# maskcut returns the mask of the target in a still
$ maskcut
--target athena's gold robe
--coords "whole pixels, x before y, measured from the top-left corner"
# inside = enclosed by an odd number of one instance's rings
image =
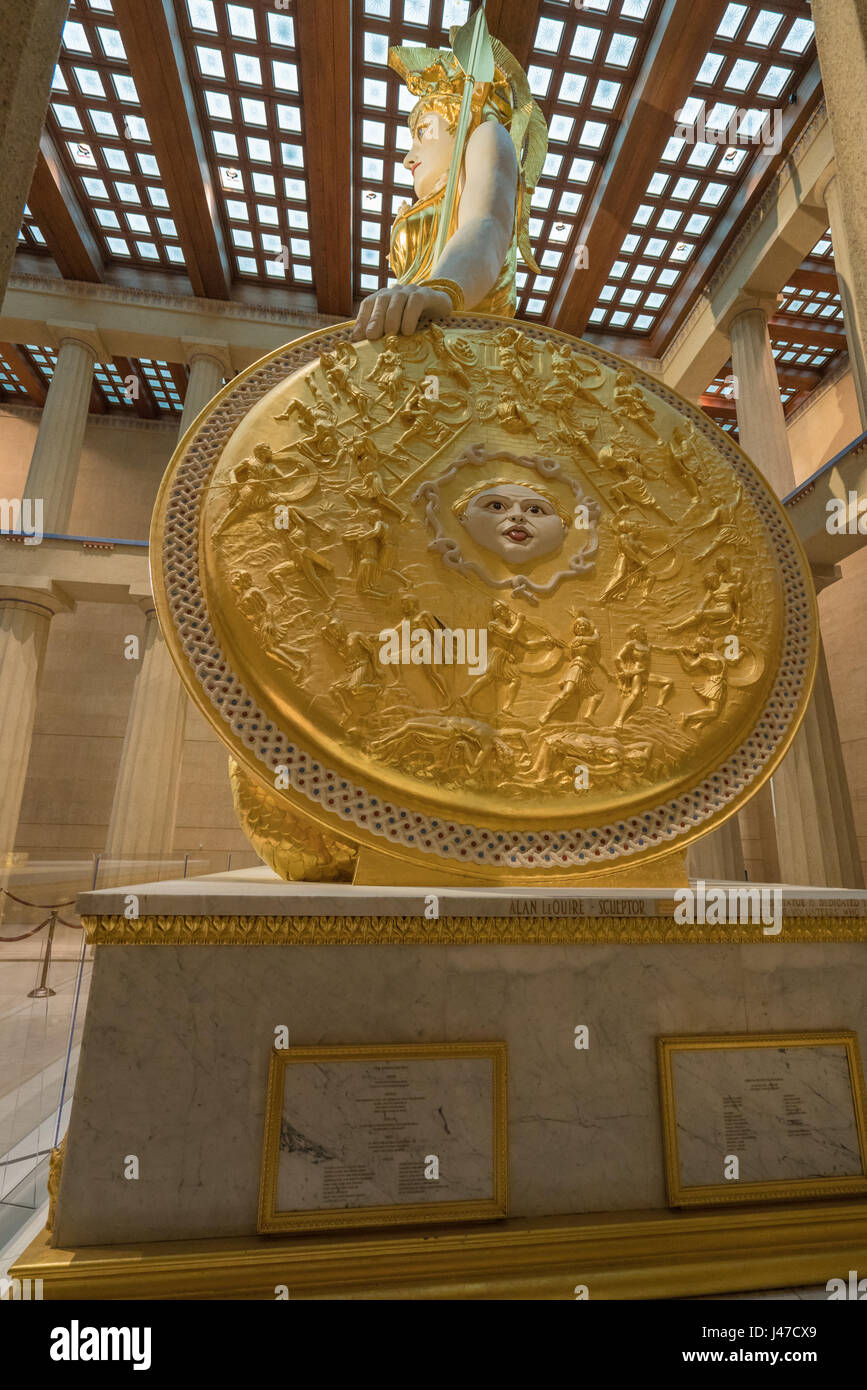
[[[398,212],[392,227],[390,251],[390,262],[394,274],[401,283],[417,283],[433,277],[434,252],[445,189],[442,189]],[[516,309],[517,217],[511,241],[497,278],[491,289],[477,305],[472,306],[474,311],[514,317]],[[452,219],[456,225],[456,213]]]

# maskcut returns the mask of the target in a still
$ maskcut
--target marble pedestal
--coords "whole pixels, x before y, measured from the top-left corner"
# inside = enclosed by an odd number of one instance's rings
[[[601,1213],[667,1213],[655,1044],[660,1033],[716,1033],[853,1029],[867,1040],[867,894],[787,889],[781,933],[764,937],[761,927],[683,927],[673,923],[670,892],[636,894],[438,890],[436,919],[422,890],[285,884],[260,870],[86,894],[80,901],[96,957],[54,1227],[54,1244],[64,1251],[171,1241],[255,1239],[269,1057],[277,1026],[286,1025],[291,1045],[505,1040],[509,1067],[509,1208],[518,1222]],[[139,1179],[123,1176],[128,1155],[139,1158]],[[589,1048],[576,1051],[575,1029],[589,1028]],[[123,918],[134,893],[139,917]]]

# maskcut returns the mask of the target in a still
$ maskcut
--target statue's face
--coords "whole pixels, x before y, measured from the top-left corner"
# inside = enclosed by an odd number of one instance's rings
[[[543,558],[560,547],[566,531],[564,523],[550,502],[532,489],[520,484],[504,484],[473,496],[467,506],[462,521],[469,535],[480,545],[513,565],[520,565]]]
[[[403,162],[412,174],[416,196],[420,199],[428,197],[445,184],[455,144],[455,136],[450,131],[444,118],[438,112],[429,112],[422,115],[417,123],[411,147]]]

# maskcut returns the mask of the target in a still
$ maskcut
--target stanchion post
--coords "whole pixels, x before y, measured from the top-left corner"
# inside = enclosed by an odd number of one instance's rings
[[[48,932],[39,983],[33,990],[29,991],[27,996],[34,999],[52,997],[56,995],[56,991],[48,987],[47,980],[51,959],[53,938],[58,914],[56,910],[51,912],[48,922]]]

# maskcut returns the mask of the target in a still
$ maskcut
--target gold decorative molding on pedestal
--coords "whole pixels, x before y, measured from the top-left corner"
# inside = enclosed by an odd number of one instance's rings
[[[421,1232],[367,1232],[282,1238],[270,1236],[67,1249],[51,1248],[42,1232],[9,1272],[15,1278],[41,1278],[45,1300],[243,1299],[273,1301],[281,1285],[293,1301],[336,1299],[393,1300],[575,1300],[575,1285],[586,1285],[590,1300],[692,1298],[720,1293],[821,1284],[854,1268],[867,1267],[867,1199],[678,1213],[665,1210],[604,1213],[529,1219],[511,1218],[477,1228],[426,1228]]]
[[[438,918],[384,916],[242,916],[190,915],[143,916],[132,920],[120,915],[86,916],[81,919],[88,943],[100,946],[218,946],[429,945],[433,946],[613,944],[660,945],[673,944],[846,943],[867,941],[867,917],[818,916],[787,916],[783,912],[781,932],[766,936],[760,924],[694,925],[678,923],[668,916],[574,916],[444,917]]]

